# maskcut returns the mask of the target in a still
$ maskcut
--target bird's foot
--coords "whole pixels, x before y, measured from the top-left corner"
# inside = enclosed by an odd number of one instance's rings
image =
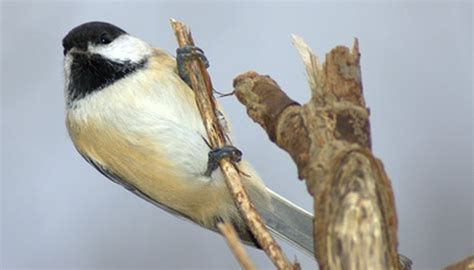
[[[176,52],[177,54],[176,61],[177,59],[177,65],[179,76],[190,86],[192,85],[191,84],[188,72],[186,71],[184,63],[188,60],[191,59],[200,58],[203,62],[206,68],[210,67],[209,66],[209,62],[206,57],[203,50],[195,46],[187,45],[181,48],[177,48]]]
[[[231,145],[226,145],[221,148],[214,149],[210,151],[209,150],[208,159],[208,163],[206,172],[203,174],[206,176],[211,176],[212,172],[219,167],[219,162],[222,158],[229,157],[232,161],[237,162],[241,161],[242,153],[239,149]]]

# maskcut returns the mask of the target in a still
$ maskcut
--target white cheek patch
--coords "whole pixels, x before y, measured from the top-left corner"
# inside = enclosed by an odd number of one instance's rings
[[[101,44],[97,45],[89,44],[88,49],[89,52],[95,54],[99,54],[103,56],[108,59],[118,62],[123,62],[130,61],[133,63],[138,63],[148,57],[152,53],[152,49],[150,45],[143,41],[127,34],[123,34],[117,38],[109,44]]]

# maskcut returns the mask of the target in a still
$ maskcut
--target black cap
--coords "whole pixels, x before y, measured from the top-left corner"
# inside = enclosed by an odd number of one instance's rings
[[[63,39],[62,44],[63,42],[64,54],[74,47],[85,51],[87,48],[89,42],[93,44],[108,44],[121,35],[126,33],[125,31],[118,27],[109,23],[103,22],[97,22],[96,21],[82,24],[72,29]]]

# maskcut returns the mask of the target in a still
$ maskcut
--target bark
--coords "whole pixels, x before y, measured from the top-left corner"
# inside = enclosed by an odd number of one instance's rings
[[[318,60],[301,38],[294,37],[294,42],[304,62],[312,95],[311,100],[302,105],[290,99],[270,76],[262,76],[255,72],[247,72],[234,79],[235,95],[246,108],[249,116],[263,127],[270,139],[289,154],[297,165],[299,179],[305,179],[308,191],[314,198],[314,233],[315,255],[321,269],[400,269],[397,251],[397,219],[392,188],[382,164],[372,153],[369,117],[369,111],[364,101],[361,77],[359,47],[356,39],[352,50],[342,46],[337,47],[327,54],[325,63],[321,65]]]

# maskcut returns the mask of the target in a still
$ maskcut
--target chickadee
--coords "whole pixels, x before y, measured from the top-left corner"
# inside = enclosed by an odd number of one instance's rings
[[[241,217],[227,189],[223,175],[219,168],[209,172],[209,152],[217,149],[210,149],[205,129],[194,99],[194,92],[180,76],[175,58],[111,24],[102,22],[90,22],[75,27],[63,38],[64,56],[66,111],[66,124],[71,138],[77,150],[90,164],[107,177],[144,199],[175,215],[188,219],[208,229],[215,231],[217,222],[224,221],[232,223],[236,228],[243,243],[258,246]],[[266,188],[250,164],[243,160],[237,165],[242,174],[242,181],[257,209],[273,232],[312,255],[313,250],[312,229],[312,215]]]

